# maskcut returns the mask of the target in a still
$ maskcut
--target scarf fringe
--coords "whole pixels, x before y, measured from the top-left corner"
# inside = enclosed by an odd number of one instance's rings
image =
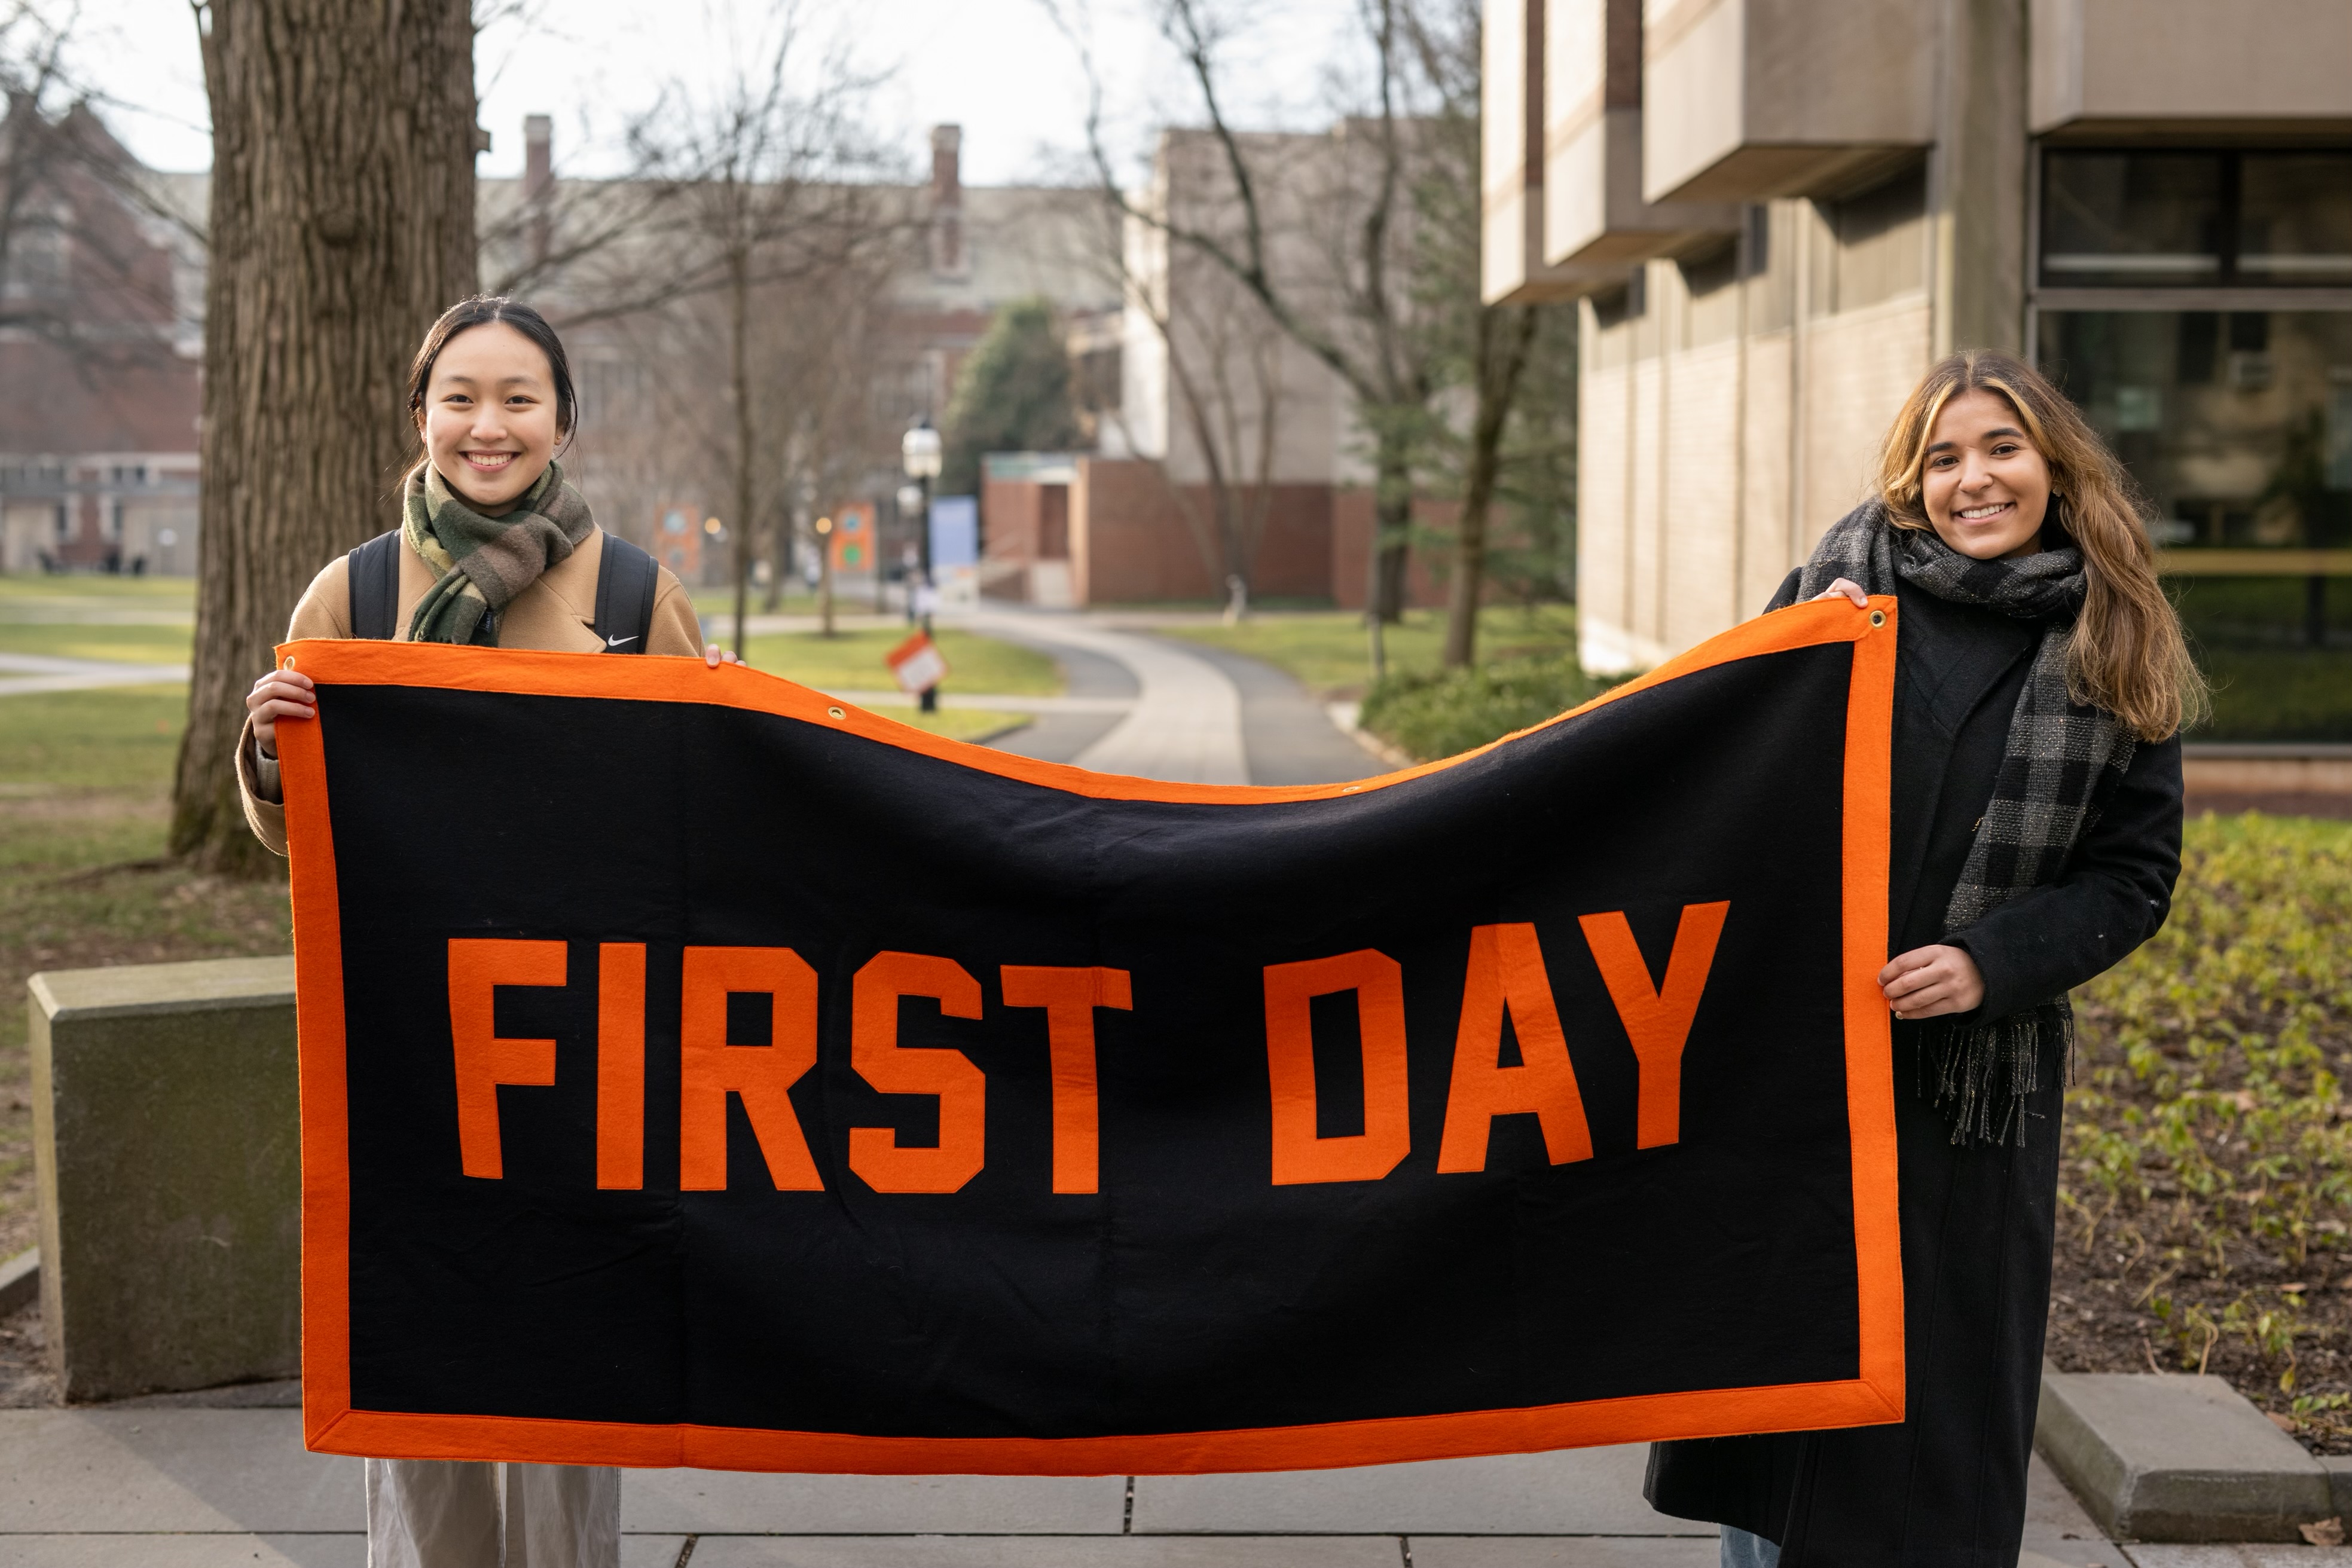
[[[2028,1098],[2040,1088],[2040,1068],[2045,1048],[2063,1045],[2071,1082],[2074,1023],[2071,1007],[2063,1001],[2042,1005],[1995,1020],[1950,1028],[1924,1045],[1919,1060],[1920,1074],[1932,1079],[1920,1089],[1950,1124],[1953,1145],[2024,1144]]]

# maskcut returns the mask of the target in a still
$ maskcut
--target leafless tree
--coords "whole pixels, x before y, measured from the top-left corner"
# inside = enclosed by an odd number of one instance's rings
[[[28,0],[0,5],[0,327],[16,343],[38,342],[51,350],[47,366],[66,368],[99,391],[108,371],[152,368],[172,360],[174,302],[170,246],[184,225],[144,184],[142,170],[103,125],[100,111],[107,100],[68,68],[72,26]]]
[[[1107,200],[1221,267],[1256,299],[1277,328],[1333,373],[1351,392],[1372,446],[1376,520],[1368,588],[1368,632],[1375,674],[1385,666],[1381,625],[1400,616],[1405,591],[1416,459],[1439,388],[1425,334],[1413,329],[1417,305],[1412,287],[1411,184],[1421,130],[1411,102],[1413,82],[1402,0],[1359,0],[1359,14],[1372,68],[1368,101],[1333,137],[1337,173],[1294,195],[1325,249],[1328,276],[1305,281],[1276,264],[1276,205],[1284,197],[1278,174],[1227,113],[1220,55],[1235,25],[1215,0],[1154,0],[1155,21],[1181,60],[1224,178],[1217,206],[1229,203],[1237,218],[1229,234],[1180,208],[1133,201],[1117,177],[1102,132],[1100,84],[1089,57],[1088,146]]]
[[[663,235],[671,242],[658,263],[572,319],[658,316],[688,340],[715,337],[726,362],[727,417],[720,444],[731,481],[734,641],[740,649],[745,638],[751,564],[782,512],[784,434],[800,414],[790,377],[768,368],[779,352],[777,323],[796,321],[845,275],[866,267],[906,233],[873,177],[889,165],[862,130],[861,111],[873,83],[839,55],[801,62],[818,49],[799,10],[788,6],[772,15],[770,42],[701,105],[677,93],[674,110],[641,123],[635,136],[644,162],[667,187]]]
[[[426,326],[476,284],[474,23],[467,0],[406,0],[358,26],[345,0],[193,0],[214,131],[205,349],[199,590],[189,720],[178,764],[171,845],[213,869],[257,874],[268,861],[240,819],[232,758],[247,688],[269,662],[292,607],[321,563],[391,525],[397,510],[396,477],[413,437],[404,409],[404,368]]]
[[[1477,0],[1403,0],[1402,25],[1417,66],[1437,101],[1423,143],[1427,154],[1416,169],[1414,212],[1423,235],[1416,250],[1428,311],[1418,326],[1433,340],[1431,357],[1441,368],[1440,381],[1465,386],[1473,401],[1467,432],[1439,432],[1440,444],[1458,448],[1461,508],[1455,528],[1443,661],[1450,668],[1475,664],[1479,610],[1486,575],[1490,520],[1501,473],[1504,439],[1541,319],[1535,306],[1487,306],[1481,302],[1479,272],[1481,163],[1479,78],[1482,9]]]
[[[1193,541],[1211,581],[1254,586],[1255,558],[1271,508],[1282,410],[1286,400],[1282,343],[1255,298],[1221,271],[1174,287],[1168,235],[1131,220],[1121,204],[1104,203],[1093,266],[1118,292],[1129,312],[1147,320],[1166,362],[1180,416],[1202,471],[1204,497],[1179,478],[1173,431],[1153,463]],[[1118,397],[1101,412],[1119,428],[1130,451],[1145,448]],[[1151,247],[1157,254],[1139,266],[1138,246]]]

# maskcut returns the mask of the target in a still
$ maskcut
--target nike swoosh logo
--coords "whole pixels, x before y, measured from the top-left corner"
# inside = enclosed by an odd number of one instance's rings
[[[607,637],[607,649],[615,648],[625,643],[636,641],[636,633],[627,637],[614,638]]]

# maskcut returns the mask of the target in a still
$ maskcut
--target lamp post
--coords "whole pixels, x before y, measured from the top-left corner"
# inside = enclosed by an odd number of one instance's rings
[[[925,594],[919,620],[926,638],[931,633],[931,617],[928,598],[932,581],[932,553],[929,514],[929,486],[942,469],[942,444],[939,434],[926,416],[908,431],[902,439],[902,459],[905,472],[915,483],[918,504],[916,511],[919,560],[919,582],[909,587],[911,603],[915,595]],[[919,699],[921,712],[937,711],[937,685],[924,689]]]
[[[829,515],[817,517],[813,525],[818,560],[818,593],[822,636],[830,639],[835,635],[832,571],[832,549],[830,538],[835,525]]]

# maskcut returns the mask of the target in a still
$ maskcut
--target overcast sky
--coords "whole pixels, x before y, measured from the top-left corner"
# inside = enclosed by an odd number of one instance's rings
[[[1041,0],[802,0],[812,38],[828,39],[884,79],[872,98],[875,125],[913,164],[926,161],[924,130],[937,121],[961,123],[967,183],[1017,183],[1068,168],[1083,143],[1087,80],[1073,48]],[[730,40],[757,31],[776,6],[740,0],[526,0],[535,17],[494,22],[476,49],[481,121],[495,141],[478,167],[485,176],[520,172],[522,116],[541,111],[555,117],[558,166],[586,175],[614,166],[608,141],[615,126],[672,82],[690,89],[725,69]],[[189,0],[82,0],[76,65],[112,103],[108,116],[136,155],[159,169],[200,169],[210,162],[205,103]],[[1249,0],[1232,8],[1249,21],[1229,44],[1231,115],[1254,125],[1325,123],[1349,57],[1355,0]],[[1060,0],[1093,40],[1114,135],[1130,154],[1149,125],[1192,118],[1176,63],[1145,22],[1144,0]]]

